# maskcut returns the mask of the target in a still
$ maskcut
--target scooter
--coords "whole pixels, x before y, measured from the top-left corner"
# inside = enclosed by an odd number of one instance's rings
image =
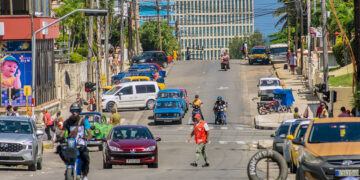
[[[225,105],[218,105],[215,109],[215,124],[224,125],[225,123],[226,114],[225,113],[225,107],[226,109]]]
[[[61,145],[66,165],[65,176],[65,180],[76,180],[81,178],[82,161],[80,157],[79,158],[80,153],[79,151],[79,147],[75,138],[68,138],[66,143],[62,144]]]
[[[191,107],[193,108],[192,112],[192,121],[195,122],[195,115],[198,114],[202,114],[201,111],[200,106],[196,105]]]
[[[226,72],[228,68],[229,70],[230,68],[229,63],[229,59],[227,58],[222,58],[221,65],[221,69],[225,70]]]

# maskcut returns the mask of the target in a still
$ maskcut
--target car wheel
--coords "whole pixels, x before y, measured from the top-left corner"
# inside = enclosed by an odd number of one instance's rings
[[[249,61],[249,64],[252,65],[253,65],[253,63],[250,59]]]
[[[163,62],[162,65],[163,68],[167,68],[168,64],[168,62]]]
[[[296,169],[297,171],[296,167],[292,161],[290,161],[290,172],[292,173],[296,173]]]
[[[106,106],[106,111],[111,112],[111,111],[115,105],[115,102],[111,101],[107,103]]]
[[[152,164],[148,164],[148,168],[158,168],[158,163],[150,163]]]
[[[28,170],[31,171],[36,171],[37,169],[37,163],[35,159],[35,162],[32,164],[28,166]]]
[[[112,164],[109,164],[104,161],[103,162],[103,168],[106,169],[112,169]]]
[[[148,100],[146,104],[146,108],[150,110],[153,109],[155,104],[154,105],[155,101],[153,99],[149,99],[151,100]]]
[[[305,180],[304,173],[301,167],[302,166],[300,166],[296,173],[296,180]]]
[[[37,163],[37,170],[41,170],[42,168],[42,159],[41,157]]]
[[[179,120],[177,120],[177,124],[182,124],[182,118],[179,118]]]

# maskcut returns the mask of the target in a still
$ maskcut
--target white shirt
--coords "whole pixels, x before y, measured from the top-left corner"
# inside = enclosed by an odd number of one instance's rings
[[[290,59],[290,65],[297,65],[297,57],[295,56],[291,56]]]
[[[244,43],[244,49],[247,50],[247,43]]]

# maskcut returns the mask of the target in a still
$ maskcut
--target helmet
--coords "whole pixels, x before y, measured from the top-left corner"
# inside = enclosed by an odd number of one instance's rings
[[[195,95],[195,98],[199,98],[199,95]]]
[[[75,111],[81,112],[82,110],[81,106],[77,103],[72,103],[74,104],[71,104],[70,108],[70,112]]]
[[[220,96],[217,97],[218,100],[222,100],[222,97]]]

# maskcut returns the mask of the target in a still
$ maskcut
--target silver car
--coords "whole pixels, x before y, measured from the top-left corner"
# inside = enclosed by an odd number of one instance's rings
[[[44,133],[42,130],[37,129],[35,123],[32,119],[23,117],[5,117],[1,116],[0,119],[0,165],[28,165],[28,170],[33,171],[40,170],[42,167],[42,160],[43,148],[42,137]]]

